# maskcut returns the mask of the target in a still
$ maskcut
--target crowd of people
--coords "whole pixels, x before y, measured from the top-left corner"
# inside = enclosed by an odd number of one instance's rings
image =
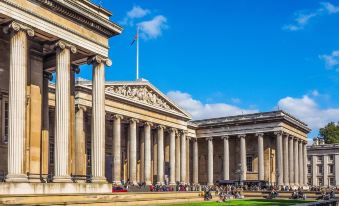
[[[177,181],[176,185],[162,184],[154,184],[149,186],[143,183],[136,185],[132,185],[128,180],[123,186],[129,191],[145,191],[157,192],[190,191],[201,191],[201,194],[206,201],[211,200],[214,192],[215,196],[219,198],[217,202],[224,202],[233,199],[244,199],[244,191],[256,191],[267,192],[268,194],[265,198],[272,199],[279,197],[279,192],[291,192],[290,199],[301,199],[305,200],[307,198],[304,189],[301,187],[297,188],[287,187],[278,187],[270,185],[259,185],[255,184],[247,185],[217,185],[209,186],[197,184],[183,184]],[[328,200],[336,197],[335,196],[336,192],[339,192],[339,188],[312,187],[309,187],[308,191],[316,192],[320,192],[320,196],[316,199],[321,200]],[[131,189],[134,188],[134,190]]]

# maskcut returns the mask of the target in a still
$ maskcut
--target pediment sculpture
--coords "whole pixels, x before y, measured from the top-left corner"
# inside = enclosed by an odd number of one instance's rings
[[[106,91],[109,92],[123,96],[133,100],[138,101],[154,106],[160,107],[164,109],[177,111],[175,109],[168,104],[166,100],[155,92],[144,85],[138,86],[140,85],[132,85],[134,86],[128,85],[113,85],[115,86],[110,86],[106,88]]]

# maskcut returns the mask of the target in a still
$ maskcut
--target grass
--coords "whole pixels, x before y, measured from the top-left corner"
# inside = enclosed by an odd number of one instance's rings
[[[210,202],[192,203],[180,204],[176,204],[176,206],[236,206],[241,205],[260,206],[264,205],[271,206],[286,206],[298,204],[302,203],[313,202],[313,201],[293,200],[289,200],[275,199],[271,200],[263,199],[245,199],[243,200],[233,200],[222,203],[214,202],[216,201]]]

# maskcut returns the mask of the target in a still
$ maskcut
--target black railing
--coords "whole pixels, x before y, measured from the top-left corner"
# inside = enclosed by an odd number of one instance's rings
[[[75,175],[71,174],[71,178],[74,183],[76,183],[80,181],[85,181],[83,182],[90,183],[91,181],[92,175]]]
[[[33,173],[27,172],[27,176],[30,181],[30,179],[32,180],[37,179],[41,181],[39,182],[46,183],[52,182],[52,174],[47,174],[37,173]]]

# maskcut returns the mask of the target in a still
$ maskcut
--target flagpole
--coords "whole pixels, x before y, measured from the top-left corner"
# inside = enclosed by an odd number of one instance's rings
[[[136,44],[137,42],[136,49],[136,80],[140,79],[139,78],[139,26],[137,26],[137,37],[136,42],[137,40]]]

